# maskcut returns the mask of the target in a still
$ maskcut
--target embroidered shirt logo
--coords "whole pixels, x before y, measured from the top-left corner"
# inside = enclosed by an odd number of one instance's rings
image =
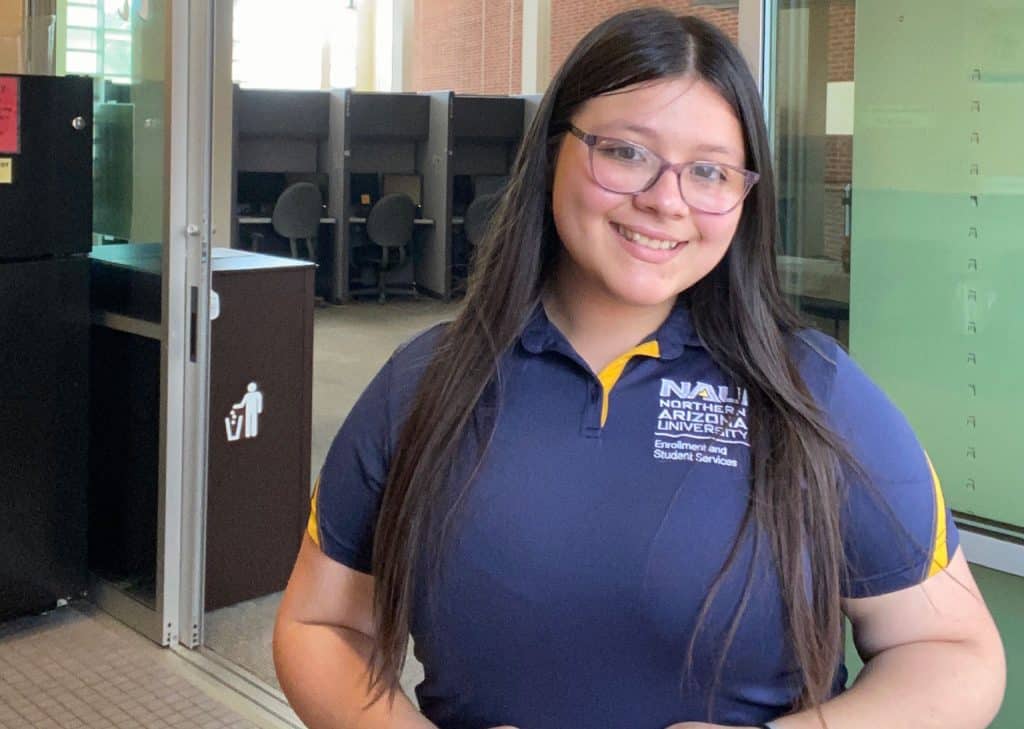
[[[699,381],[695,383],[662,379],[659,393],[658,412],[653,457],[660,460],[688,461],[736,467],[739,461],[729,453],[731,448],[737,446],[749,447],[747,419],[748,398],[746,390],[732,386],[716,385]]]

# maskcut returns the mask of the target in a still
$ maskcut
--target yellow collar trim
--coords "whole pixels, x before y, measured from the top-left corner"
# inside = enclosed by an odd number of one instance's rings
[[[657,341],[652,340],[641,344],[612,361],[599,373],[598,378],[602,386],[602,395],[601,426],[604,426],[608,416],[610,393],[621,376],[632,357],[641,356],[656,358],[660,357],[660,347]]]

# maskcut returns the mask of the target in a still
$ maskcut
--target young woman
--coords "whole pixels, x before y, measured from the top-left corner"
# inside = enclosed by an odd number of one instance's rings
[[[769,148],[756,87],[739,53],[719,31],[700,20],[644,9],[609,18],[582,40],[553,80],[526,138],[461,312],[453,323],[430,330],[397,351],[364,393],[338,434],[320,476],[307,535],[279,613],[274,652],[281,684],[297,712],[312,727],[402,727],[562,729],[769,726],[780,728],[986,727],[1001,701],[1005,671],[1000,641],[963,557],[937,478],[904,418],[830,338],[802,328],[779,292],[774,261],[777,224]],[[417,690],[421,714],[396,688],[410,632],[427,677]],[[842,652],[842,615],[848,617],[867,668],[848,690]]]

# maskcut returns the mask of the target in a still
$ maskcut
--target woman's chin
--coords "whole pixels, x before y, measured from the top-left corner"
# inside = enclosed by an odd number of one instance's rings
[[[613,292],[614,298],[624,306],[639,309],[671,308],[680,292],[674,289],[665,287],[639,286],[633,286],[626,288],[621,288]]]

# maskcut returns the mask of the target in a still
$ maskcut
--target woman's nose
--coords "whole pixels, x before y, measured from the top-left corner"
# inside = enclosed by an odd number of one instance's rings
[[[640,207],[669,217],[680,217],[689,213],[689,208],[681,196],[678,173],[674,169],[666,167],[652,186],[634,196],[635,203]]]

